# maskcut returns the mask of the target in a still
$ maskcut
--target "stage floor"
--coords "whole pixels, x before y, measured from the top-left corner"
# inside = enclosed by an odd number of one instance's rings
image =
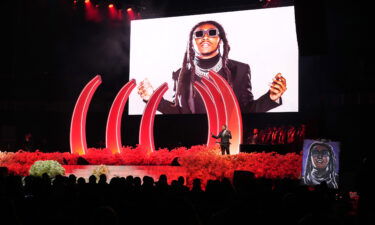
[[[168,179],[168,183],[171,183],[172,180],[177,180],[178,176],[182,176],[186,179],[187,173],[185,167],[175,166],[154,166],[150,165],[146,166],[118,166],[108,165],[109,173],[107,176],[107,182],[113,177],[126,177],[130,175],[134,177],[140,177],[141,179],[145,176],[150,176],[156,181],[158,181],[160,175],[165,174]],[[77,178],[82,177],[88,181],[88,179],[92,174],[94,170],[99,165],[64,165],[66,173],[66,177],[73,173]]]

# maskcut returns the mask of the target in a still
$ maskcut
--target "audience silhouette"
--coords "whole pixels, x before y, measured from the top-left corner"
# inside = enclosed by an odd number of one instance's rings
[[[295,224],[357,224],[361,221],[366,221],[370,225],[373,221],[366,212],[364,220],[360,220],[358,208],[352,207],[353,199],[338,190],[329,188],[324,182],[318,186],[313,187],[300,185],[300,181],[283,179],[279,180],[260,179],[255,177],[253,173],[246,171],[235,171],[232,179],[224,178],[220,180],[208,180],[206,186],[202,190],[202,179],[187,180],[191,186],[191,190],[185,183],[185,178],[181,177],[168,183],[167,175],[161,175],[157,181],[148,176],[142,178],[130,176],[126,177],[112,177],[108,184],[106,175],[101,175],[98,180],[95,176],[90,176],[87,183],[84,178],[72,175],[68,177],[58,176],[51,178],[46,174],[41,177],[6,175],[0,176],[0,212],[1,224],[82,224],[178,224],[206,225],[231,224],[274,224],[278,223]]]

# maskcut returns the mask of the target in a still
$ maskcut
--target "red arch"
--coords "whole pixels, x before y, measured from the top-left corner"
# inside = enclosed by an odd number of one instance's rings
[[[226,110],[224,106],[224,100],[220,91],[214,83],[214,82],[208,79],[209,78],[202,77],[202,83],[207,87],[211,94],[215,103],[217,110],[217,123],[218,131],[214,134],[217,135],[220,129],[223,124],[227,124],[226,114]]]
[[[218,114],[216,106],[212,96],[208,89],[204,86],[198,82],[196,82],[198,81],[194,82],[194,86],[202,98],[206,109],[209,129],[208,130],[207,146],[210,146],[215,144],[216,141],[217,140],[211,137],[211,133],[214,133],[215,135],[219,132],[218,121]]]
[[[236,97],[234,92],[226,80],[221,76],[213,71],[209,71],[209,76],[214,82],[217,88],[220,92],[223,100],[226,114],[226,123],[231,131],[232,133],[232,137],[230,150],[231,154],[238,154],[240,145],[242,142],[242,117],[238,101]]]
[[[80,155],[84,155],[87,150],[86,135],[86,119],[87,113],[92,97],[95,92],[97,88],[101,83],[101,76],[97,74],[92,80],[88,82],[81,92],[77,100],[73,113],[71,122],[70,133],[70,143],[71,153],[73,154],[75,153]]]
[[[136,86],[136,80],[132,79],[122,87],[115,98],[112,105],[107,119],[106,132],[106,147],[111,150],[113,154],[121,152],[122,145],[121,138],[121,125],[122,117],[125,105],[131,92]]]
[[[153,131],[155,114],[158,106],[164,94],[168,89],[168,87],[167,83],[163,83],[152,95],[147,104],[143,113],[140,125],[139,134],[139,145],[140,145],[147,149],[148,151],[153,152],[155,149],[154,142],[154,138]]]

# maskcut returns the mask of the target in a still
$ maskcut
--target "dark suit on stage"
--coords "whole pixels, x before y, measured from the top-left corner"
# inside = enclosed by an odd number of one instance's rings
[[[282,104],[281,97],[280,99],[280,104],[270,99],[268,92],[256,100],[255,101],[252,92],[250,65],[228,59],[228,67],[231,72],[232,89],[233,89],[239,103],[242,113],[255,112],[266,112]],[[179,104],[178,106],[173,106],[173,103],[166,100],[162,99],[157,110],[164,114],[177,114],[206,113],[205,107],[203,101],[198,93],[194,96],[191,93],[192,87],[191,82],[191,78],[188,74],[182,82],[184,83],[181,96],[178,100]],[[174,91],[176,91],[177,83],[180,69],[173,73],[172,79],[174,80]],[[223,68],[217,73],[223,76]],[[195,79],[200,82],[200,77],[196,75]]]
[[[217,136],[213,135],[211,136],[214,138],[219,139],[220,137],[220,142],[219,142],[222,154],[223,156],[225,153],[229,155],[230,154],[229,150],[230,142],[231,137],[232,139],[231,131],[227,130],[222,130]]]

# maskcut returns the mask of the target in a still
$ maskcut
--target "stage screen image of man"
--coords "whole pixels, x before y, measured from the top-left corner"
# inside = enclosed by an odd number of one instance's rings
[[[323,141],[319,141],[307,139],[304,141],[303,152],[302,179],[302,182],[307,185],[318,185],[322,183],[322,182],[326,182],[328,187],[336,189],[338,188],[339,168],[339,155],[340,151],[339,142]]]
[[[206,112],[202,99],[193,86],[195,81],[200,82],[202,77],[209,78],[208,72],[213,71],[222,76],[232,88],[237,98],[242,113],[287,112],[298,112],[298,49],[295,26],[294,7],[282,7],[271,9],[262,9],[166,18],[137,20],[131,22],[130,79],[137,79],[137,91],[132,92],[129,98],[129,115],[141,115],[145,105],[154,91],[166,81],[169,89],[164,95],[158,108],[158,114],[205,114]],[[146,29],[150,35],[145,35]]]

